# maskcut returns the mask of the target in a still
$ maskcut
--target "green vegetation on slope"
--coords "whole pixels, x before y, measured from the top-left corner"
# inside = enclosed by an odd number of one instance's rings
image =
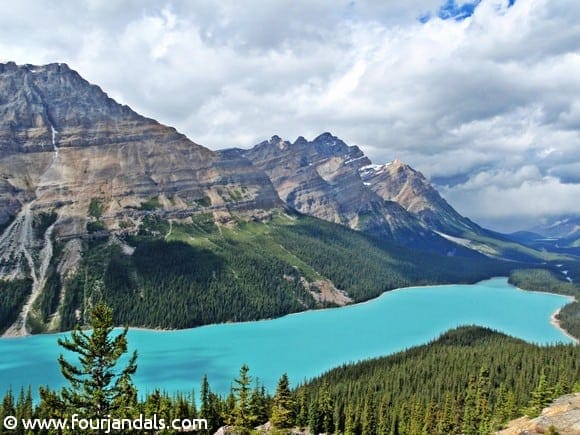
[[[162,207],[158,196],[157,196],[155,197],[150,198],[142,203],[139,208],[142,210],[146,210],[151,211]]]
[[[482,328],[465,327],[448,332],[432,343],[390,356],[347,365],[334,369],[296,390],[297,403],[305,403],[296,413],[303,416],[298,424],[318,431],[330,429],[353,434],[381,433],[448,434],[486,434],[497,428],[504,422],[525,412],[531,414],[538,412],[550,398],[569,392],[580,380],[580,346],[560,345],[540,347]],[[331,427],[324,427],[326,418]],[[321,410],[326,402],[326,414]]]
[[[498,257],[527,262],[548,261],[561,261],[568,260],[571,258],[563,254],[550,252],[540,249],[535,249],[526,245],[515,242],[511,240],[499,233],[487,231],[488,235],[481,234],[471,231],[466,231],[460,236],[471,240],[474,246],[478,245],[491,254]]]
[[[4,332],[18,318],[21,308],[25,303],[32,290],[32,279],[20,279],[18,280],[10,281],[0,280],[0,334]]]
[[[455,282],[473,283],[491,276],[508,274],[515,265],[486,258],[444,257],[424,252],[414,251],[398,246],[384,240],[365,235],[342,226],[337,226],[314,218],[307,217],[299,219],[294,225],[278,225],[273,235],[280,244],[310,265],[321,274],[330,279],[337,287],[346,290],[357,302],[375,297],[388,290],[413,285],[441,284]]]
[[[99,219],[101,218],[103,210],[102,200],[98,198],[91,198],[91,200],[89,206],[88,215],[98,220]]]
[[[44,236],[48,228],[55,222],[57,218],[57,214],[54,212],[48,213],[42,212],[35,215],[32,223],[32,227],[34,232],[35,237],[38,239],[42,239]]]
[[[412,285],[457,282],[475,282],[493,275],[508,274],[515,265],[483,258],[443,257],[426,253],[417,253],[330,223],[307,217],[293,217],[281,214],[264,223],[239,221],[232,227],[216,226],[212,214],[199,214],[184,222],[169,222],[150,215],[145,219],[138,234],[126,238],[126,243],[137,248],[131,256],[124,254],[119,246],[102,239],[89,242],[78,274],[67,282],[64,303],[61,309],[61,329],[67,330],[86,317],[84,313],[91,301],[102,297],[114,310],[116,323],[149,327],[182,328],[217,322],[244,321],[275,317],[315,307],[332,306],[332,302],[318,303],[303,283],[328,279],[357,302],[377,296],[390,289]],[[97,295],[93,287],[94,282],[102,282]]]

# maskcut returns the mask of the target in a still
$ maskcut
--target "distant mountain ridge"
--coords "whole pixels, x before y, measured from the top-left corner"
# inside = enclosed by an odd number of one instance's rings
[[[511,239],[535,248],[540,249],[548,250],[552,252],[559,252],[580,256],[580,216],[574,215],[564,215],[549,219],[542,223],[536,225],[528,231],[521,231],[508,235]]]
[[[535,260],[543,258],[541,254],[502,235],[482,228],[453,209],[423,175],[398,159],[381,165],[373,164],[357,146],[350,146],[337,137],[327,132],[309,141],[302,136],[291,142],[275,136],[247,150],[239,149],[222,151],[223,155],[237,154],[245,157],[268,175],[281,199],[287,206],[305,214],[336,223],[412,248],[435,252],[444,255],[484,255],[492,257],[522,260]]]
[[[530,231],[540,234],[546,237],[563,238],[580,237],[580,215],[564,215],[552,219],[542,224],[537,225],[530,229]]]
[[[436,251],[443,254],[453,254],[458,245],[451,244],[432,232],[415,216],[410,213],[396,201],[383,197],[372,189],[370,183],[363,180],[361,173],[371,168],[371,162],[358,147],[348,145],[338,138],[329,133],[323,133],[310,142],[300,136],[293,144],[276,136],[247,150],[236,150],[269,176],[281,199],[290,207],[302,213],[372,234],[406,246]]]

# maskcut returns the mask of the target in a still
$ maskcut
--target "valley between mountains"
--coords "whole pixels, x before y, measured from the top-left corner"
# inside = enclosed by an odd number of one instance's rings
[[[113,307],[115,323],[150,328],[186,328],[212,323],[257,320],[315,308],[345,305],[373,298],[390,289],[421,284],[472,282],[493,276],[509,275],[517,269],[540,267],[555,271],[564,263],[571,272],[578,262],[574,252],[555,252],[482,228],[453,209],[421,173],[399,160],[374,165],[357,146],[351,146],[327,132],[311,140],[301,137],[292,142],[275,136],[248,149],[209,150],[176,131],[115,102],[64,64],[20,65],[11,62],[0,65],[0,332],[6,337],[67,330],[88,323],[87,314],[98,299]]]

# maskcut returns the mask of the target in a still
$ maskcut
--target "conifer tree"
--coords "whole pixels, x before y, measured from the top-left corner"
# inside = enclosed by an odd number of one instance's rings
[[[206,374],[204,374],[201,385],[200,390],[200,399],[201,403],[200,412],[201,418],[208,418],[210,411],[210,393],[211,393],[208,379]]]
[[[225,424],[226,420],[222,417],[225,408],[222,402],[221,397],[211,391],[209,397],[210,399],[210,411],[207,417],[202,416],[199,418],[206,418],[208,421],[208,429],[216,429],[210,432],[212,434],[220,427]]]
[[[550,387],[545,374],[542,370],[538,384],[533,392],[532,392],[530,401],[528,405],[527,412],[530,417],[534,417],[538,415],[543,408],[549,404],[553,397],[553,391]]]
[[[334,409],[333,412],[333,421],[334,433],[336,434],[345,432],[344,431],[344,412],[343,405],[339,403],[335,403]]]
[[[379,410],[379,414],[377,430],[378,433],[388,435],[390,428],[389,411],[389,404],[387,400],[382,400]]]
[[[273,399],[273,402],[271,414],[271,421],[275,428],[289,428],[294,426],[295,422],[295,404],[289,386],[288,374],[284,373],[278,382],[275,395]]]
[[[372,405],[371,400],[367,399],[363,408],[362,425],[362,435],[375,435],[377,432],[377,424],[374,406]]]
[[[466,435],[478,435],[478,426],[477,403],[477,382],[474,376],[471,376],[468,383],[463,410],[462,432]]]
[[[13,393],[11,387],[6,393],[3,398],[0,415],[3,421],[6,416],[14,416],[16,413],[15,403]]]
[[[451,393],[447,391],[444,396],[443,411],[442,409],[441,416],[437,423],[436,429],[436,433],[441,434],[450,434],[454,425],[455,415],[457,412],[456,404]]]
[[[251,394],[249,406],[250,414],[250,423],[253,428],[258,425],[268,421],[271,407],[270,398],[266,391],[265,387],[256,379],[256,384]]]
[[[241,366],[239,377],[234,380],[235,385],[234,385],[233,390],[235,397],[234,420],[234,424],[242,433],[246,433],[248,429],[251,429],[256,416],[251,415],[250,404],[250,390],[251,378],[248,374],[250,368],[245,364]]]
[[[481,434],[485,434],[491,432],[490,418],[489,395],[489,390],[490,386],[489,379],[489,370],[485,367],[481,367],[478,377],[476,397],[476,408],[478,431]]]
[[[25,392],[24,388],[21,388],[16,404],[16,418],[19,420],[24,419],[28,419],[32,418],[33,412],[33,403],[30,385]]]
[[[196,418],[195,397],[192,393],[191,398],[186,398],[183,394],[179,393],[174,399],[173,410],[173,418],[183,419],[190,418]]]
[[[201,430],[200,432],[204,434],[213,434],[221,426],[221,422],[225,420],[221,416],[220,403],[219,399],[211,390],[207,375],[204,375],[202,379],[200,390],[200,396],[201,406],[199,412],[199,418],[205,418],[208,422],[208,429]],[[234,403],[233,395],[232,397],[232,403]]]
[[[417,397],[413,397],[413,401],[411,409],[411,413],[409,421],[408,432],[415,434],[421,434],[423,426],[424,415],[421,403]]]
[[[308,404],[307,400],[306,391],[304,388],[300,388],[296,394],[296,413],[295,411],[296,419],[296,425],[300,427],[304,427],[308,425]]]
[[[320,390],[318,400],[319,398],[318,408],[319,412],[320,424],[323,432],[328,434],[333,433],[334,429],[334,425],[333,414],[334,407],[332,397],[331,397],[328,384],[326,380],[323,380]]]
[[[316,434],[322,432],[321,415],[319,408],[319,404],[317,400],[311,400],[309,405],[308,412],[308,426],[311,433]]]
[[[396,414],[393,420],[393,424],[392,425],[391,430],[389,433],[389,435],[401,435],[400,424],[400,418],[398,414]]]
[[[425,435],[430,435],[435,433],[437,424],[438,410],[436,405],[433,401],[429,402],[429,403],[425,412],[422,433]]]
[[[228,425],[235,425],[236,413],[235,415],[236,409],[236,399],[232,385],[230,389],[230,392],[226,398],[222,408],[222,420]]]
[[[350,402],[346,407],[345,412],[345,420],[344,435],[355,435],[355,417],[354,413],[353,406]]]
[[[152,393],[148,395],[144,405],[145,414],[149,416],[156,414],[161,417],[167,419],[171,411],[172,405],[171,400],[166,394],[162,393],[159,389],[155,389]]]
[[[117,367],[119,360],[127,351],[127,327],[118,335],[112,337],[113,327],[112,310],[102,302],[95,305],[91,311],[90,316],[91,333],[83,331],[78,328],[72,331],[70,338],[59,339],[57,343],[67,350],[78,355],[80,366],[70,362],[61,354],[58,359],[63,376],[69,381],[71,387],[64,387],[58,400],[62,408],[68,412],[78,413],[87,418],[99,418],[108,415],[119,415],[121,411],[135,404],[136,394],[131,378],[136,370],[137,352],[133,353],[125,367],[121,369]],[[41,398],[53,401],[56,397],[50,397],[41,390]]]

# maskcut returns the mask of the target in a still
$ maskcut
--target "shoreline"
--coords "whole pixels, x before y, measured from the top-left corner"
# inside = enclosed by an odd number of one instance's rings
[[[576,345],[580,345],[580,340],[571,334],[561,326],[558,316],[563,308],[559,308],[551,315],[550,319],[550,323],[556,328],[563,334],[572,340]],[[577,300],[574,298],[571,299],[574,303]]]
[[[380,294],[367,300],[348,304],[336,307],[317,308],[313,308],[298,312],[288,313],[278,317],[268,318],[238,322],[229,322],[213,323],[187,328],[180,329],[176,328],[149,328],[140,326],[128,327],[129,331],[156,332],[160,333],[186,331],[191,329],[204,328],[209,328],[219,326],[270,321],[284,318],[285,317],[303,315],[310,312],[317,311],[323,311],[353,307],[368,304],[390,293],[395,292],[413,289],[423,289],[461,285],[473,285],[496,279],[505,279],[508,285],[520,291],[540,294],[561,296],[568,299],[570,304],[577,299],[573,296],[537,290],[528,290],[520,288],[509,282],[509,277],[505,276],[493,276],[470,284],[461,283],[441,284],[414,285],[387,290]],[[563,307],[559,307],[550,317],[550,323],[564,335],[572,340],[576,345],[580,345],[580,340],[572,335],[561,326],[557,317]],[[70,333],[72,331],[60,331],[58,332],[48,332],[36,334],[0,336],[0,340],[5,339],[9,340],[22,338],[33,337],[39,335],[57,335]],[[114,329],[123,329],[125,326],[118,326]]]
[[[218,326],[259,322],[270,321],[284,318],[285,317],[303,315],[310,312],[323,311],[353,307],[361,305],[369,304],[384,296],[389,293],[413,289],[423,289],[452,286],[457,285],[473,285],[497,278],[503,278],[508,279],[508,277],[502,276],[494,276],[472,283],[456,283],[440,284],[412,285],[405,287],[399,287],[385,291],[376,296],[363,301],[350,303],[341,306],[312,308],[301,311],[293,312],[276,317],[270,317],[254,320],[250,320],[234,322],[230,321],[224,322],[206,324],[187,328],[160,328],[162,327],[151,328],[140,326],[128,326],[129,330],[164,333],[165,332],[175,332],[184,331],[192,329],[213,327]],[[35,334],[17,335],[0,335],[0,342],[4,339],[10,340],[45,335],[51,335],[70,334],[73,330],[59,331],[43,332]],[[115,326],[115,329],[122,329],[126,326]],[[90,328],[82,329],[83,330],[90,330]]]
[[[508,282],[508,284],[523,292],[528,292],[542,294],[552,295],[556,295],[564,297],[568,299],[569,303],[564,306],[559,308],[551,314],[550,319],[550,323],[564,335],[572,340],[575,345],[580,345],[580,339],[574,336],[561,326],[559,319],[557,317],[561,311],[564,307],[571,303],[577,302],[577,300],[574,296],[556,293],[537,290],[528,290],[520,288]]]

